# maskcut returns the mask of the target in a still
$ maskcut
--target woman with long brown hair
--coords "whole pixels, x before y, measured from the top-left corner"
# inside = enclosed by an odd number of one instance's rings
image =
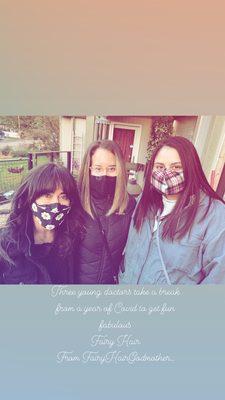
[[[224,202],[210,186],[203,171],[196,149],[190,141],[182,137],[176,136],[171,136],[160,144],[154,152],[147,168],[144,190],[136,208],[132,221],[126,248],[123,272],[120,281],[122,283],[149,284],[194,284],[225,283],[225,207]]]
[[[85,230],[79,248],[78,272],[77,283],[82,284],[112,284],[117,283],[117,279],[120,262],[121,262],[123,249],[125,245],[132,213],[136,204],[134,199],[127,192],[127,176],[124,162],[120,147],[114,142],[110,140],[104,140],[92,143],[87,150],[83,160],[79,177],[78,184],[80,194],[81,202],[85,212]]]

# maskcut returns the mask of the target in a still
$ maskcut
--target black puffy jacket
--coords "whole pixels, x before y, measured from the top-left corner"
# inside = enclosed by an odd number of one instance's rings
[[[104,242],[97,220],[92,218],[87,213],[85,216],[85,232],[80,244],[79,249],[77,276],[76,283],[81,284],[114,284],[115,282],[113,276],[118,273],[120,263],[121,263],[123,250],[126,243],[131,217],[136,204],[135,199],[129,195],[129,200],[127,208],[122,216],[117,213],[108,216],[105,215],[110,207],[110,203],[108,203],[104,200],[99,201],[92,199],[94,203],[94,208],[97,213],[106,236],[112,258],[111,260]]]
[[[74,272],[75,268],[74,263],[75,258],[73,254],[63,257],[58,254],[57,246],[54,242],[52,243],[34,244],[31,223],[28,230],[29,231],[25,232],[24,239],[28,241],[28,246],[26,246],[26,250],[18,249],[16,245],[3,246],[8,249],[7,252],[10,257],[14,261],[15,265],[11,265],[5,260],[0,257],[0,284],[74,284]],[[4,229],[2,229],[0,233],[4,239]]]

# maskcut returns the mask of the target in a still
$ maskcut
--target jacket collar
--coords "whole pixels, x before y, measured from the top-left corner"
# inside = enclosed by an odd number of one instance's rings
[[[28,214],[26,219],[25,232],[25,239],[28,243],[28,248],[26,245],[27,251],[27,253],[29,257],[35,256],[35,246],[36,246],[34,242],[34,225],[32,216]],[[45,257],[50,251],[52,249],[53,243],[46,243],[42,245],[42,248],[41,257]]]

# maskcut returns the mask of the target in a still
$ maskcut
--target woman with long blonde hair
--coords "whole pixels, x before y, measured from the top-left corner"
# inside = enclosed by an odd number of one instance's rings
[[[85,212],[85,230],[80,244],[77,283],[84,284],[110,284],[117,283],[117,279],[119,267],[122,257],[122,253],[126,242],[131,216],[135,206],[135,201],[127,192],[127,177],[125,165],[120,147],[114,141],[108,140],[93,142],[87,150],[83,160],[78,181],[78,186],[80,193],[81,202]]]

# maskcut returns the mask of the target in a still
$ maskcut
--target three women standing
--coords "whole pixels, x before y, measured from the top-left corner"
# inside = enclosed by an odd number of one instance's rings
[[[125,243],[126,245],[124,267],[120,275],[120,283],[139,284],[192,284],[225,283],[225,204],[210,186],[205,176],[197,153],[191,142],[182,137],[172,136],[162,142],[153,154],[147,168],[144,188],[132,218],[136,202],[127,192],[127,175],[124,162],[120,148],[115,142],[107,140],[95,142],[88,148],[83,160],[78,183],[80,195],[79,199],[76,183],[71,174],[65,168],[52,163],[41,166],[31,171],[16,192],[7,224],[0,234],[0,283],[4,283],[113,284],[118,283],[118,275]]]

